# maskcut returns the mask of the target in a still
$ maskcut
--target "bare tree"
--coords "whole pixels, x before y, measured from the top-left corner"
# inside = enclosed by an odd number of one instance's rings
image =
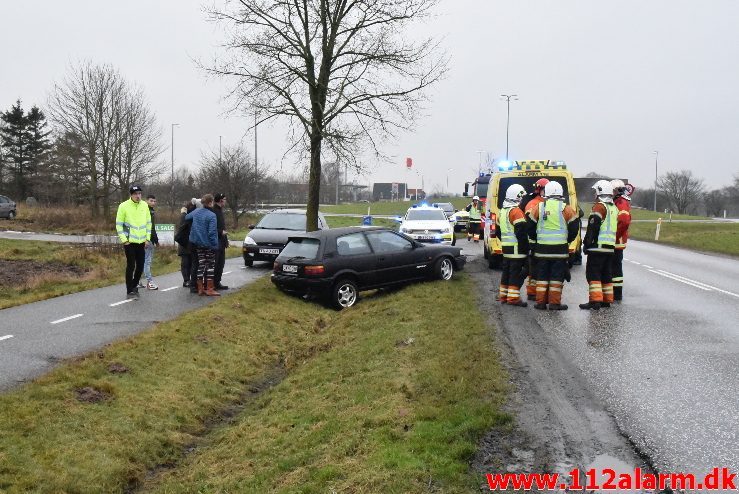
[[[233,93],[236,108],[256,110],[263,120],[286,116],[291,126],[291,149],[309,157],[308,230],[316,230],[320,191],[322,154],[325,143],[331,160],[359,167],[358,154],[367,144],[379,157],[378,141],[410,126],[424,98],[424,89],[440,79],[446,68],[446,58],[437,56],[437,44],[432,38],[414,42],[403,37],[408,25],[427,16],[437,0],[230,0],[223,9],[210,10],[212,18],[225,24],[230,28],[227,46],[232,57],[209,67],[210,73],[235,78]]]
[[[201,160],[201,168],[197,179],[202,190],[214,193],[224,193],[230,206],[233,228],[237,228],[239,219],[247,209],[249,203],[255,200],[254,194],[257,189],[257,185],[265,179],[265,169],[256,169],[253,160],[242,144],[232,146],[223,146],[221,155],[217,152],[209,152],[204,154]]]
[[[88,193],[92,215],[97,217],[102,201],[102,212],[107,218],[110,214],[111,200],[114,193],[123,188],[127,188],[132,179],[142,179],[149,176],[149,168],[161,151],[158,142],[161,132],[157,127],[153,115],[147,106],[140,90],[133,88],[116,69],[108,65],[95,65],[87,61],[71,68],[68,77],[60,84],[56,84],[49,98],[52,119],[60,133],[67,132],[77,135],[84,144],[89,189]]]
[[[659,178],[657,182],[657,187],[664,196],[671,208],[679,214],[684,214],[697,208],[704,191],[705,187],[702,179],[694,176],[690,170],[683,170],[679,172],[669,172]]]
[[[728,195],[722,190],[717,189],[706,193],[703,198],[707,216],[718,217],[722,215],[728,201]]]

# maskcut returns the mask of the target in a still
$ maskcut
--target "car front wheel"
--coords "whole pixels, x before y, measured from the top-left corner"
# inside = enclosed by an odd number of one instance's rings
[[[435,274],[437,279],[448,281],[452,278],[454,271],[454,265],[452,261],[449,257],[443,257],[436,262],[435,269]]]
[[[358,289],[356,284],[352,279],[346,278],[342,278],[335,283],[332,289],[331,298],[331,303],[335,309],[340,310],[351,307],[356,303],[358,296]]]

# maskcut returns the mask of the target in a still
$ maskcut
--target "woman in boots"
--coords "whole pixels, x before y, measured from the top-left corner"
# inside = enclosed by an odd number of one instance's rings
[[[214,288],[214,274],[216,255],[219,245],[217,231],[217,221],[215,213],[211,210],[214,200],[213,195],[207,194],[202,197],[203,207],[190,212],[185,216],[185,220],[192,220],[192,224],[189,238],[191,247],[198,260],[198,269],[196,282],[199,295],[217,296],[221,295]]]

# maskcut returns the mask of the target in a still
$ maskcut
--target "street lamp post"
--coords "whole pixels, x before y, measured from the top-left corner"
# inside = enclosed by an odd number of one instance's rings
[[[659,151],[654,150],[655,158],[655,174],[654,195],[654,210],[656,213],[657,209],[657,192],[658,170],[658,159]]]
[[[509,134],[510,112],[510,103],[511,99],[518,100],[517,94],[512,94],[508,95],[504,94],[500,98],[505,98],[507,102],[507,114],[506,137],[506,162],[509,158]]]
[[[174,180],[174,127],[180,125],[177,123],[172,123],[171,126],[171,201],[172,213],[175,209],[175,203]]]

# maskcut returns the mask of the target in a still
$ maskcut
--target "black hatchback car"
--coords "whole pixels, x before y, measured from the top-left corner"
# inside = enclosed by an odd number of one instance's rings
[[[349,227],[319,231],[291,236],[287,245],[275,261],[272,282],[280,289],[284,291],[323,296],[338,310],[354,306],[360,291],[393,286],[426,279],[450,280],[454,271],[463,269],[466,259],[457,246],[423,244],[393,230],[375,227]]]

